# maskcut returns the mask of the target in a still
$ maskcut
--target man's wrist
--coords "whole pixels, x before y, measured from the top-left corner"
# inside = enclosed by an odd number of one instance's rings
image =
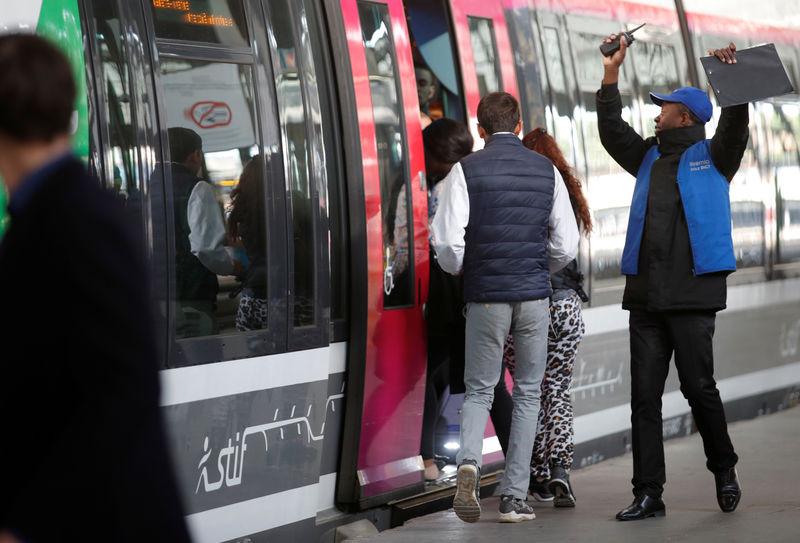
[[[618,82],[619,76],[619,67],[605,67],[603,81],[602,79],[602,84],[613,84]]]

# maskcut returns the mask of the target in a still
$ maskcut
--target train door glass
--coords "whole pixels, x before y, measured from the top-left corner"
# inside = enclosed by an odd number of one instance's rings
[[[463,121],[465,108],[453,45],[453,39],[445,0],[405,0],[404,4],[408,15],[409,30],[411,37],[420,106],[420,110],[432,120],[444,117]]]
[[[389,13],[387,5],[358,2],[358,6],[370,83],[379,164],[383,236],[384,308],[412,306],[414,302],[413,254],[410,249],[413,238],[408,185],[408,163],[403,129],[402,106],[396,68],[397,64],[392,37]]]
[[[327,187],[318,186],[320,201],[327,200],[329,236],[330,302],[330,319],[333,324],[334,336],[330,341],[339,341],[347,338],[348,332],[349,257],[347,213],[344,183],[345,177],[342,160],[343,152],[341,142],[340,116],[335,93],[335,83],[332,67],[332,55],[325,37],[328,31],[322,19],[322,6],[318,0],[305,0],[303,4],[306,21],[299,17],[301,27],[308,30],[302,35],[306,42],[303,50],[307,57],[305,77],[306,85],[311,93],[315,82],[319,100],[319,116],[311,116],[315,126],[321,124],[322,147],[316,146],[314,165],[318,168],[322,160],[326,169]]]
[[[502,85],[502,76],[499,63],[493,23],[491,19],[467,16],[471,40],[476,73],[477,73],[479,93],[481,98],[489,93],[503,90]]]
[[[136,166],[136,137],[133,117],[128,67],[128,55],[120,26],[120,17],[115,3],[96,0],[92,4],[91,11],[99,59],[99,76],[101,88],[104,98],[101,102],[103,109],[101,115],[106,121],[100,123],[101,141],[106,141],[110,143],[102,152],[102,165],[98,168],[109,189],[123,198],[132,206],[138,206],[141,196],[141,183]]]
[[[619,301],[620,293],[624,280],[620,275],[621,258],[626,234],[629,210],[635,178],[616,163],[603,147],[598,136],[598,126],[596,106],[596,92],[603,78],[603,66],[599,56],[598,46],[606,36],[574,31],[572,43],[581,94],[581,123],[587,163],[589,200],[594,214],[594,227],[590,242],[592,283],[592,303],[598,305]],[[621,95],[623,120],[636,129],[633,97],[628,65],[622,65],[618,87]]]
[[[316,311],[320,306],[317,286],[323,269],[317,241],[320,237],[317,229],[323,226],[327,231],[327,216],[325,197],[327,190],[327,170],[324,162],[325,152],[315,65],[308,33],[308,22],[305,9],[294,9],[287,0],[270,0],[266,3],[269,13],[270,39],[284,151],[284,165],[288,188],[291,215],[289,285],[293,299],[289,301],[293,314],[289,319],[295,328],[312,326],[318,322]]]
[[[252,185],[239,182],[244,166],[260,147],[256,129],[253,72],[250,65],[193,60],[164,58],[160,65],[169,147],[169,174],[171,178],[175,236],[175,326],[177,338],[213,335],[228,331],[266,328],[266,256],[262,170],[253,171]],[[227,295],[237,287],[234,276],[240,266],[246,268],[245,290],[240,301]],[[238,218],[239,239],[228,240],[224,210]],[[249,313],[249,318],[239,311],[239,304]]]

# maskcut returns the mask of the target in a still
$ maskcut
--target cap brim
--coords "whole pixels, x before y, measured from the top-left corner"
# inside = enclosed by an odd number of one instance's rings
[[[651,92],[649,94],[652,102],[660,107],[664,101],[668,101],[667,98],[669,97],[666,95],[662,95]]]

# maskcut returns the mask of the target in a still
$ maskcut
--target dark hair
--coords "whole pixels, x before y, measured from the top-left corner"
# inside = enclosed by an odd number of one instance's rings
[[[13,34],[0,37],[0,133],[21,141],[51,141],[55,138],[69,133],[76,95],[76,90],[71,65],[58,48],[42,38],[32,35]]]
[[[537,152],[550,160],[562,176],[569,194],[571,204],[579,226],[587,235],[592,229],[592,221],[588,203],[581,189],[581,182],[574,176],[574,171],[568,164],[556,142],[543,127],[538,127],[525,135],[522,141],[527,148]]]
[[[680,102],[674,102],[678,105],[680,113],[689,113],[690,119],[694,125],[699,125],[701,126],[706,124],[698,118],[696,114],[691,111],[688,106]]]
[[[482,98],[478,106],[477,113],[478,122],[485,132],[490,135],[499,132],[512,132],[520,121],[521,115],[519,103],[515,97],[505,92],[494,92],[486,95]]]
[[[168,133],[170,156],[172,162],[183,163],[193,152],[202,150],[202,139],[196,132],[190,129],[182,127],[173,127],[168,129]]]
[[[255,156],[246,163],[240,176],[238,184],[231,192],[231,209],[228,219],[229,232],[232,239],[241,238],[246,250],[262,251],[265,246],[265,222],[263,170],[261,156]]]
[[[465,156],[471,153],[474,144],[474,140],[467,126],[459,121],[447,118],[442,118],[433,122],[422,131],[424,152],[439,162],[445,164],[455,164]]]

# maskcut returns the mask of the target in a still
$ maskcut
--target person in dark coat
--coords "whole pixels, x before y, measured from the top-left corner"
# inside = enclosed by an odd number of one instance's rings
[[[726,278],[735,268],[731,231],[729,184],[740,164],[748,139],[748,105],[723,108],[714,137],[707,141],[704,124],[711,118],[713,107],[705,92],[692,87],[683,87],[666,96],[651,93],[651,100],[663,109],[655,119],[655,136],[643,139],[621,118],[621,102],[617,85],[619,68],[625,58],[627,43],[622,36],[620,49],[612,57],[603,57],[605,75],[596,99],[600,138],[607,152],[636,179],[621,269],[626,278],[622,307],[630,312],[632,442],[634,503],[617,514],[617,520],[634,520],[666,514],[661,496],[666,478],[662,434],[661,398],[673,352],[683,393],[688,401],[704,444],[708,469],[714,474],[719,506],[725,513],[735,510],[741,495],[735,468],[738,459],[728,434],[724,409],[713,376],[713,339],[716,312],[726,307]],[[725,62],[735,62],[735,44],[710,52]]]
[[[36,36],[10,35],[0,37],[0,175],[8,188],[10,224],[0,244],[0,276],[6,320],[0,331],[2,362],[0,378],[0,465],[5,466],[0,500],[0,541],[40,543],[56,541],[189,541],[170,460],[160,411],[156,350],[143,244],[126,221],[122,205],[88,176],[85,166],[72,155],[69,131],[76,89],[67,60],[53,45]]]

